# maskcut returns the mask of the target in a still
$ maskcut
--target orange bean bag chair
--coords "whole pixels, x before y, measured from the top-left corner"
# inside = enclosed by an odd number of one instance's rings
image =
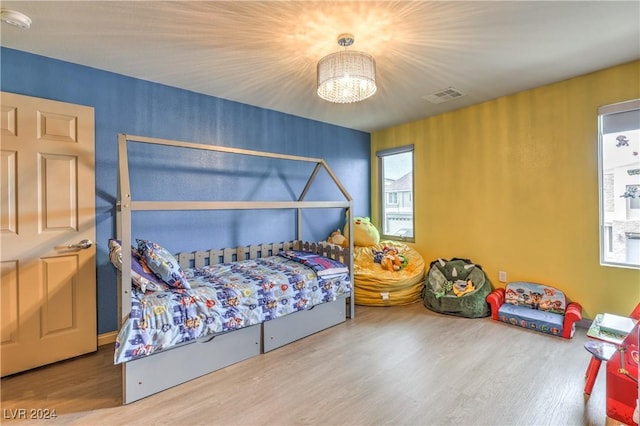
[[[373,245],[367,246],[354,246],[354,284],[355,303],[359,305],[378,306],[406,305],[421,300],[421,295],[424,285],[425,263],[422,257],[416,250],[401,242],[389,241],[382,241]]]

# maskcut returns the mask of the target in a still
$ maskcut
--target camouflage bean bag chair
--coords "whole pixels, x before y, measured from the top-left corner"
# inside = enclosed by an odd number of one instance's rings
[[[490,315],[490,308],[485,298],[492,290],[491,282],[480,266],[467,259],[454,258],[450,260],[438,259],[431,262],[422,296],[425,307],[436,312],[470,318],[486,317]]]

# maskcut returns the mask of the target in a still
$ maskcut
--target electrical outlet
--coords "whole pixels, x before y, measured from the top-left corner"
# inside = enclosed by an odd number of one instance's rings
[[[506,283],[507,281],[507,273],[504,271],[499,271],[498,276],[500,282]]]

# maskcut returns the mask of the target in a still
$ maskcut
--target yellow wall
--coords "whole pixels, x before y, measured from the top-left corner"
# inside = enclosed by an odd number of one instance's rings
[[[410,144],[415,144],[415,247],[428,262],[437,258],[465,257],[481,264],[496,287],[505,286],[498,282],[498,271],[507,271],[509,281],[523,280],[546,283],[562,289],[570,299],[582,304],[584,317],[592,318],[599,312],[628,314],[640,300],[640,270],[605,267],[599,265],[599,238],[597,112],[599,106],[640,97],[640,60],[627,64],[526,91],[444,114],[378,131],[372,134],[372,194],[378,194],[378,177],[375,156],[377,150]],[[379,200],[373,195],[372,217],[379,224]]]

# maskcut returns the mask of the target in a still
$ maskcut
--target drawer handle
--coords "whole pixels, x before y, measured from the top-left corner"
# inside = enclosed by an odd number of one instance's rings
[[[213,340],[218,335],[214,335],[209,338],[205,340],[201,339],[196,341],[198,342],[196,343],[200,343],[202,344],[207,343]]]

